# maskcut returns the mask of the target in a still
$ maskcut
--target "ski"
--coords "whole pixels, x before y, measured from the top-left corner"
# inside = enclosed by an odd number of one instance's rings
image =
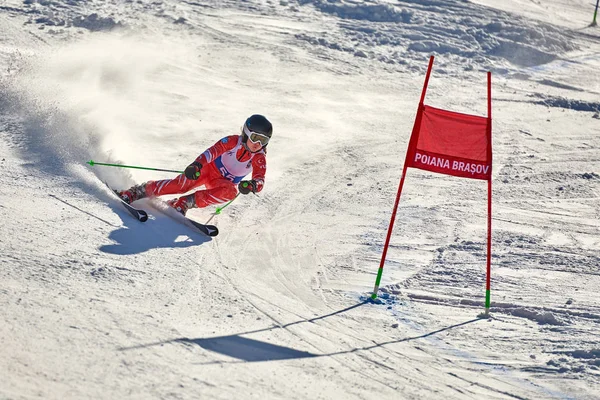
[[[166,203],[166,202],[156,198],[152,198],[150,204],[158,211],[170,217],[203,234],[210,237],[214,237],[218,235],[219,231],[217,227],[213,225],[203,224],[183,215]]]
[[[103,183],[108,187],[110,191],[121,203],[130,214],[141,222],[145,222],[148,220],[148,216],[147,212],[141,209],[136,208],[127,203],[119,196],[117,191],[113,189],[105,182]]]
[[[213,237],[217,236],[219,232],[217,227],[213,225],[209,225],[200,223],[196,221],[184,216],[188,223],[192,225],[197,229],[203,233],[208,236]]]

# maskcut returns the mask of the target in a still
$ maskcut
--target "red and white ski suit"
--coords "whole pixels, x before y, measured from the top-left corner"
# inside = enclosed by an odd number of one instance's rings
[[[266,171],[266,160],[264,148],[255,153],[248,151],[242,142],[242,135],[232,135],[223,138],[201,154],[196,159],[202,166],[198,180],[189,180],[182,174],[173,179],[146,182],[146,196],[157,196],[175,194],[183,194],[204,184],[205,189],[194,192],[196,206],[200,208],[222,203],[233,199],[237,193],[237,184],[252,171],[252,179],[256,181],[256,192],[260,192],[263,188]]]

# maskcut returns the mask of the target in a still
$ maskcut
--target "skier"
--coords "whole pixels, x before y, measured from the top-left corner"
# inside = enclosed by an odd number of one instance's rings
[[[156,181],[149,181],[122,191],[117,192],[125,202],[131,203],[142,198],[176,194],[182,194],[204,185],[205,189],[168,201],[169,205],[184,215],[191,208],[197,207],[202,208],[207,206],[226,202],[235,198],[238,192],[243,194],[258,193],[263,189],[266,170],[266,147],[272,135],[272,124],[262,115],[255,114],[246,119],[239,135],[226,136],[210,147],[199,156],[185,169],[184,173],[175,178]],[[252,179],[247,180],[242,179],[252,171]]]

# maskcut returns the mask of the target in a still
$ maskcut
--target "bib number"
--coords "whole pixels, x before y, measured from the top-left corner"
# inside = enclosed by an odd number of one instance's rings
[[[226,168],[223,165],[219,170],[224,178],[234,182],[236,177],[228,172]]]

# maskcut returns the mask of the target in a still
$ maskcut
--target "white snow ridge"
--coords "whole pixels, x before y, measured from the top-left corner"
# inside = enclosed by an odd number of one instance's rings
[[[345,0],[151,1],[3,0],[0,9],[0,399],[600,399],[600,167],[600,27],[592,25],[595,1],[462,0],[366,1]],[[151,217],[144,224],[131,217],[102,182],[121,189],[144,181],[175,177],[175,173],[88,165],[89,160],[180,171],[223,136],[237,134],[246,117],[264,113],[275,127],[268,147],[266,185],[258,195],[241,196],[215,216],[215,207],[189,210],[188,217],[219,226],[219,237],[207,238],[140,201]],[[368,301],[375,282],[430,55],[436,56],[425,104],[481,117],[487,115],[486,71],[492,71],[493,163],[491,298],[489,318],[483,318],[486,279],[487,187],[484,182],[409,169],[398,209],[377,302]]]

